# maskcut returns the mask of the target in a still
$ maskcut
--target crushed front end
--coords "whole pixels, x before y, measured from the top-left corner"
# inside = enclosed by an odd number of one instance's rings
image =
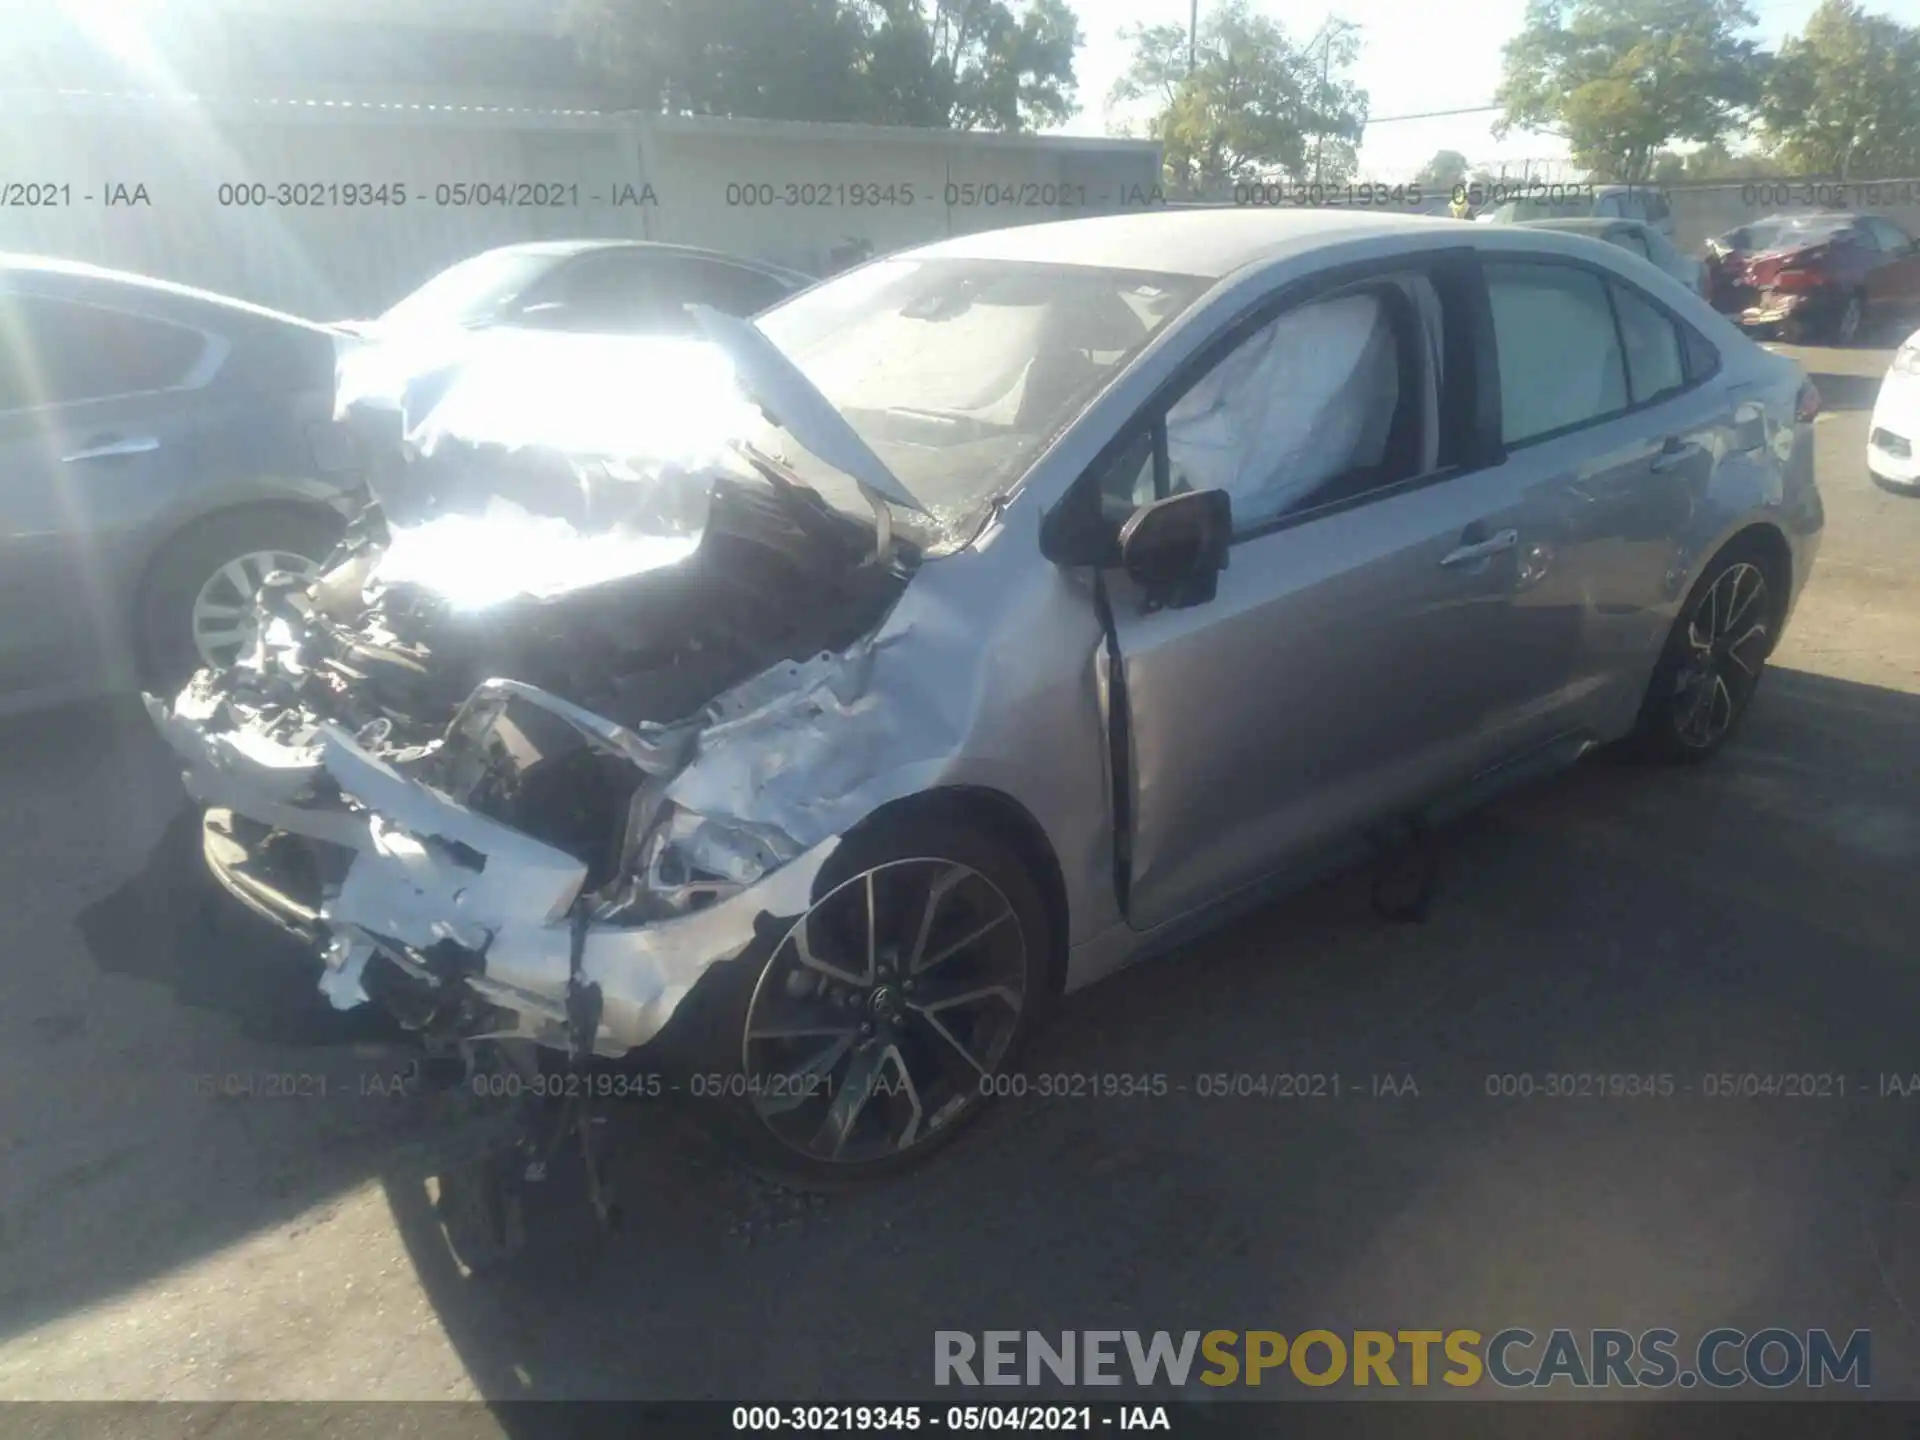
[[[584,446],[548,429],[502,442],[455,410],[452,425],[376,415],[395,440],[374,496],[317,582],[272,577],[257,599],[253,642],[231,669],[200,671],[178,696],[145,698],[154,723],[183,760],[186,790],[204,808],[205,861],[233,897],[311,944],[323,960],[320,988],[337,1008],[378,1003],[437,1054],[473,1064],[476,1052],[506,1049],[542,1064],[615,1060],[650,1046],[707,976],[799,918],[836,840],[752,820],[752,795],[715,807],[709,782],[697,811],[675,797],[713,749],[755,744],[756,717],[807,710],[810,690],[843,685],[908,582],[913,553],[802,490],[715,457],[610,461],[606,436]]]

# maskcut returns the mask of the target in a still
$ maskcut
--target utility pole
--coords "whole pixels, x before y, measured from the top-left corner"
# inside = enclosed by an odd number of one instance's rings
[[[1323,28],[1323,39],[1322,43],[1323,59],[1321,90],[1323,96],[1330,79],[1330,51],[1332,42],[1339,32],[1353,27],[1337,17],[1329,17]],[[1313,182],[1318,185],[1322,178],[1321,154],[1324,141],[1324,126],[1316,132],[1313,163]]]
[[[1188,75],[1191,76],[1196,66],[1197,30],[1197,23],[1199,0],[1191,0],[1190,11],[1189,42]]]

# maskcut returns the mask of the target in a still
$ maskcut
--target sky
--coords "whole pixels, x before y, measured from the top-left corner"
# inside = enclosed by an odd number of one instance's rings
[[[1383,118],[1490,104],[1500,78],[1502,48],[1521,26],[1526,0],[1476,0],[1448,5],[1443,19],[1438,0],[1342,0],[1331,7],[1319,0],[1290,5],[1274,0],[1253,0],[1254,8],[1282,23],[1290,36],[1305,42],[1331,14],[1359,26],[1360,55],[1352,78],[1369,93],[1371,114]],[[1460,150],[1472,164],[1498,170],[1503,161],[1516,168],[1521,161],[1566,160],[1565,144],[1551,136],[1515,132],[1500,142],[1490,132],[1497,112],[1369,125],[1360,154],[1361,178],[1405,182],[1440,148]],[[1111,122],[1128,118],[1106,107],[1106,94],[1128,66],[1132,50],[1118,34],[1136,23],[1187,25],[1190,0],[1073,0],[1085,41],[1075,61],[1082,112],[1055,133],[1102,136]],[[1802,29],[1819,0],[1748,0],[1757,22],[1751,36],[1770,46]],[[1920,0],[1868,0],[1866,9],[1910,25],[1920,24]],[[1211,0],[1201,0],[1203,20]]]

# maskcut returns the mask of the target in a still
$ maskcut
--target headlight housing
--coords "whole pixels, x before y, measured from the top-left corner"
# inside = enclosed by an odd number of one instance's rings
[[[1920,342],[1910,340],[1897,350],[1892,362],[1891,369],[1894,373],[1909,374],[1920,374]]]

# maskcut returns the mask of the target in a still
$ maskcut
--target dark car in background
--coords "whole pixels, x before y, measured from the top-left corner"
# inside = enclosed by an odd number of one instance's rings
[[[1821,342],[1851,344],[1874,322],[1920,309],[1920,244],[1893,222],[1876,215],[1835,211],[1765,217],[1709,240],[1706,249],[1711,303],[1746,329],[1774,331],[1791,343]]]
[[[606,240],[524,242],[480,252],[440,272],[374,320],[345,322],[344,328],[364,337],[382,339],[434,330],[470,330],[499,327],[610,333],[696,334],[685,307],[697,302],[739,317],[752,315],[814,283],[813,276],[711,250],[653,242]]]
[[[0,714],[183,678],[201,665],[230,663],[247,640],[250,608],[260,582],[273,570],[312,574],[361,500],[363,477],[352,440],[332,416],[339,336],[325,327],[224,297],[120,272],[38,257],[0,256],[0,700]]]

